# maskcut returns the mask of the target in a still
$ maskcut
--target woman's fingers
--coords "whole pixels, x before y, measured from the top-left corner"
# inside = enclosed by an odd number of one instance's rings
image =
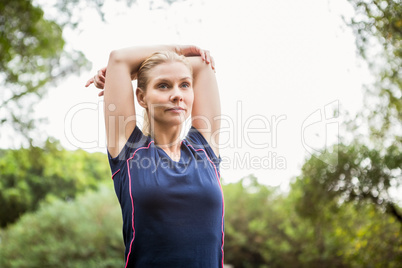
[[[201,56],[201,58],[204,62],[205,60],[205,51],[200,49],[199,50],[198,54],[199,52],[199,56]]]
[[[106,75],[107,66],[104,67],[100,69],[100,70],[105,77]]]
[[[211,66],[214,71],[215,71],[215,62],[212,56],[210,57],[211,61]]]
[[[105,78],[102,74],[101,75],[99,70],[98,73],[98,74],[94,76],[94,79],[93,77],[95,87],[100,88],[98,89],[102,89],[104,88]]]
[[[98,82],[99,84],[97,76],[95,75],[93,79],[94,79],[94,83],[95,87],[97,87],[98,89],[99,85]]]
[[[204,61],[208,64],[211,64],[211,68],[215,71],[215,63],[213,57],[211,56],[209,51],[207,50],[203,50],[201,53],[201,57],[203,61]]]
[[[86,88],[92,84],[94,84],[95,87],[99,89],[102,89],[102,91],[98,93],[99,98],[100,97],[104,95],[104,90],[103,92],[106,76],[106,67],[103,68],[99,70],[98,70],[96,75],[88,80],[85,85]]]
[[[209,52],[209,50],[205,50],[205,62],[209,64],[211,61],[211,56]]]
[[[196,46],[190,46],[186,45],[188,46],[178,46],[176,49],[177,52],[182,55],[187,56],[200,56],[202,60],[208,64],[211,64],[211,67],[214,71],[215,69],[215,63],[213,59],[210,54],[210,51],[208,50],[204,50]]]
[[[205,50],[201,50],[199,55],[201,56],[202,60],[206,62],[208,65],[209,61],[209,51]]]
[[[94,82],[94,78],[91,78],[86,82],[85,87],[87,87],[93,83]]]
[[[100,79],[98,80],[104,83],[105,81],[105,72],[101,69],[102,70],[98,70],[97,75],[97,77]]]
[[[94,85],[99,89],[104,89],[104,83],[101,81],[96,81],[98,82]]]

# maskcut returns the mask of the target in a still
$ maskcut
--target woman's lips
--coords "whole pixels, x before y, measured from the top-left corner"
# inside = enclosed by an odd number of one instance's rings
[[[184,109],[170,109],[166,110],[168,111],[176,113],[179,113],[184,112]]]
[[[172,107],[174,108],[167,109],[167,111],[178,112],[184,111],[184,109],[180,107]]]

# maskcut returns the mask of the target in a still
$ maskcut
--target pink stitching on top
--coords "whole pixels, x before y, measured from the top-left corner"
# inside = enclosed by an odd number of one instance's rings
[[[224,199],[222,187],[219,179],[220,175],[220,172],[218,177],[218,174],[217,169],[214,163],[212,162],[204,149],[196,149],[190,144],[186,145],[189,146],[190,146],[196,151],[203,151],[209,161],[213,166],[217,177],[218,183],[220,187],[222,195],[222,224],[221,228],[222,232],[222,244],[221,248],[222,256],[222,267],[224,267],[224,249],[223,251],[224,243],[224,232],[223,228],[224,210]]]
[[[132,221],[133,237],[130,243],[130,247],[129,252],[127,256],[125,268],[127,268],[128,263],[132,248],[132,245],[135,238],[135,234],[134,219],[134,205],[131,188],[131,179],[130,170],[130,166],[128,162],[133,158],[138,150],[143,149],[149,149],[150,145],[155,141],[151,141],[148,145],[147,147],[141,147],[136,150],[131,157],[127,159],[127,164],[129,179],[129,191],[131,200],[132,210]]]
[[[119,168],[115,173],[113,173],[111,178],[113,181],[113,177],[121,170]]]

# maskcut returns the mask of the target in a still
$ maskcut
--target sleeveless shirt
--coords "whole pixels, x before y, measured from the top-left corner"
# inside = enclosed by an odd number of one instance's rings
[[[124,147],[117,157],[113,158],[108,154],[115,191],[121,207],[123,220],[123,235],[125,246],[125,267],[183,267],[206,268],[223,267],[224,221],[224,208],[223,193],[221,188],[219,166],[222,158],[216,156],[206,140],[196,128],[191,126],[185,138],[181,142],[180,155],[180,161],[173,161],[164,150],[156,145],[151,137],[143,135],[139,128],[136,126]]]

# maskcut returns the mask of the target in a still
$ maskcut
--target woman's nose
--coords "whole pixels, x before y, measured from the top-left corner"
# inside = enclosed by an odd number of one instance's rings
[[[179,101],[177,100],[182,101],[183,99],[183,95],[179,87],[175,86],[172,92],[171,98],[170,96],[171,101]]]

